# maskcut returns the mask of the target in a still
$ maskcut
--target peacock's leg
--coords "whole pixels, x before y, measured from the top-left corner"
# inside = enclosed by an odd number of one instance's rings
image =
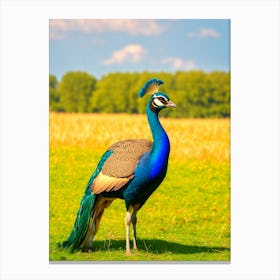
[[[97,200],[94,211],[93,215],[90,220],[90,222],[86,236],[81,246],[81,248],[83,252],[87,252],[92,251],[93,247],[93,240],[99,228],[100,222],[104,212],[105,208],[106,208],[112,203],[113,199],[111,198],[105,198],[100,196]]]
[[[131,255],[130,246],[130,227],[131,219],[131,215],[129,211],[127,211],[126,215],[124,220],[126,228],[126,253],[127,255]]]
[[[131,220],[133,227],[133,235],[134,233],[133,240],[133,246],[134,250],[138,250],[137,245],[137,236],[136,232],[137,216],[137,212],[138,211],[134,210],[131,216]]]

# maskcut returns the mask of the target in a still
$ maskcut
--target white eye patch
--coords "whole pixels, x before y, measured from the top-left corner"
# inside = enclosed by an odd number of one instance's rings
[[[164,104],[157,98],[154,99],[154,104],[159,107],[164,106]]]

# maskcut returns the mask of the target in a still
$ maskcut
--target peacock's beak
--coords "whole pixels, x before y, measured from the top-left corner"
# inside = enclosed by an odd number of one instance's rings
[[[176,108],[176,104],[170,100],[164,105],[167,107],[172,108]]]

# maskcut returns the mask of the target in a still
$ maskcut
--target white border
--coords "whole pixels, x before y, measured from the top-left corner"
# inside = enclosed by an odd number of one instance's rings
[[[279,235],[279,105],[279,2],[270,0],[262,1],[96,1],[19,1],[7,0],[1,2],[1,191],[1,279],[166,279],[279,279]],[[232,126],[232,257],[231,264],[208,264],[154,265],[145,264],[137,265],[70,265],[49,264],[48,257],[48,55],[48,18],[95,18],[231,18]]]

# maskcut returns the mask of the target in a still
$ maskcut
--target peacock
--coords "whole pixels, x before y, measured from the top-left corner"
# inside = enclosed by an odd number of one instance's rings
[[[133,229],[133,249],[137,251],[136,235],[137,213],[151,195],[161,183],[166,175],[170,150],[170,144],[168,136],[159,121],[158,114],[163,108],[176,108],[176,106],[169,98],[167,94],[158,91],[164,81],[154,78],[145,83],[138,93],[140,98],[147,94],[152,94],[146,106],[146,114],[153,138],[153,142],[145,139],[136,139],[124,140],[111,145],[101,158],[87,185],[79,207],[73,229],[67,240],[63,241],[61,245],[64,248],[70,248],[72,252],[79,250],[86,252],[91,251],[93,247],[93,240],[98,230],[104,210],[111,204],[114,199],[119,198],[124,200],[126,209],[126,214],[124,219],[126,231],[126,254],[131,255],[130,242],[130,226],[132,223]]]

